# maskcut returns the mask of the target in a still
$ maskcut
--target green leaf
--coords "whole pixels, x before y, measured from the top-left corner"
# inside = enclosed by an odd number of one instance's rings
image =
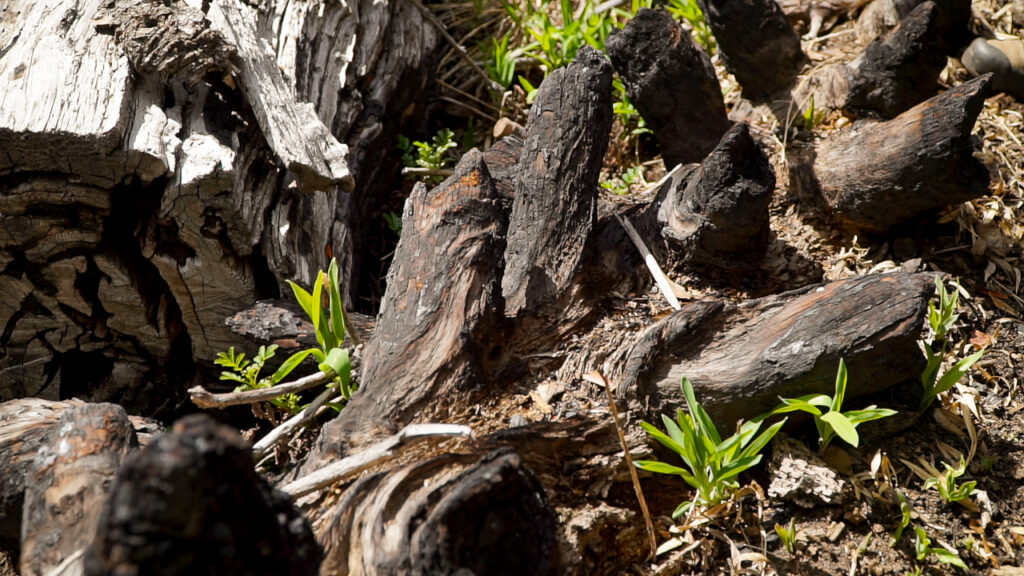
[[[845,398],[845,393],[847,385],[847,370],[844,359],[840,359],[835,382],[835,391],[831,405],[831,410],[835,412],[840,412]],[[844,435],[840,434],[841,438]]]
[[[820,416],[821,412],[816,405],[799,398],[795,399],[791,399],[779,397],[782,404],[772,410],[772,414],[781,414],[798,411],[806,412],[816,416]],[[825,396],[827,406],[831,399]]]
[[[648,471],[661,474],[678,475],[689,475],[688,471],[682,468],[658,461],[639,460],[634,462],[635,466],[638,468]]]
[[[966,571],[968,568],[959,555],[944,548],[931,548],[931,552],[939,562],[953,565]]]
[[[225,380],[238,382],[244,384],[248,382],[236,373],[224,371],[220,375],[219,380],[225,381]]]
[[[786,418],[774,424],[763,432],[740,453],[740,457],[748,457],[752,455],[760,453],[762,449],[766,446],[786,422]]]
[[[694,419],[696,427],[700,431],[702,436],[705,435],[712,440],[715,447],[722,442],[721,438],[716,427],[706,412],[696,400],[693,388],[691,383],[687,378],[683,377],[681,382],[681,386],[691,415]]]
[[[934,397],[952,388],[987,351],[983,349],[959,361],[945,373],[941,377],[932,392]]]
[[[333,348],[327,355],[324,361],[320,363],[319,368],[325,372],[332,371],[344,380],[350,377],[350,372],[351,368],[348,350],[340,348]]]
[[[829,424],[837,435],[853,447],[857,447],[859,443],[859,436],[854,425],[841,412],[831,411],[822,416],[821,420]]]
[[[892,416],[899,412],[891,409],[883,409],[872,406],[868,408],[860,410],[854,410],[843,413],[855,427],[862,423],[876,420]]]
[[[313,297],[304,289],[295,283],[289,280],[286,281],[291,288],[297,302],[311,320],[313,317]]]
[[[335,346],[339,346],[343,343],[346,329],[342,309],[343,304],[340,292],[338,276],[339,272],[336,258],[332,258],[327,276],[329,285],[330,317],[331,321],[331,331],[336,341]]]
[[[725,480],[736,476],[749,468],[754,466],[760,462],[763,456],[760,453],[755,456],[750,456],[738,459],[718,470],[714,477],[717,480]]]
[[[287,359],[285,361],[271,377],[271,384],[276,385],[289,374],[307,357],[316,349],[307,349],[295,353]]]
[[[679,444],[663,432],[651,424],[642,421],[640,424],[643,429],[657,441],[666,447],[685,458],[686,451],[682,444]]]

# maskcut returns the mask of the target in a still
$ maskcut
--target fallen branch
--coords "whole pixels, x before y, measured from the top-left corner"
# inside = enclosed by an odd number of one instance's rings
[[[331,381],[336,376],[332,370],[330,373],[321,371],[294,381],[266,388],[238,392],[215,394],[210,392],[201,386],[190,388],[188,392],[193,403],[201,408],[223,408],[231,406],[272,400],[289,393],[297,393]]]
[[[298,414],[290,418],[275,428],[255,444],[252,448],[254,459],[258,461],[274,446],[280,441],[291,437],[294,432],[298,427],[312,419],[328,402],[337,392],[334,388],[327,388],[308,406]],[[335,401],[341,398],[337,397]]]
[[[663,295],[675,311],[679,310],[681,306],[673,290],[671,281],[667,277],[661,269],[655,258],[641,238],[636,230],[628,218],[616,215],[630,239],[642,256]]]
[[[296,498],[325,487],[342,479],[365,469],[374,463],[389,456],[394,449],[404,444],[410,439],[440,436],[472,437],[472,429],[465,425],[449,424],[411,424],[392,436],[355,455],[341,459],[309,474],[282,487],[282,491]]]

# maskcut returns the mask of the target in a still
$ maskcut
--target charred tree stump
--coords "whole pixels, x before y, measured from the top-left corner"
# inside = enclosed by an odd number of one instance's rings
[[[986,194],[990,177],[984,165],[973,156],[972,128],[981,109],[991,81],[990,74],[965,83],[920,104],[890,121],[862,121],[823,140],[811,153],[794,155],[794,182],[801,194],[811,198],[821,198],[840,224],[854,230],[880,234],[892,231],[897,226],[953,204]]]
[[[743,88],[743,96],[751,100],[763,100],[790,88],[806,59],[802,51],[799,38],[775,0],[699,0],[700,7],[719,45],[727,67]]]
[[[555,71],[542,83],[530,112],[509,225],[502,290],[508,316],[537,316],[547,312],[563,313],[573,295],[574,283],[596,220],[598,178],[612,123],[611,94],[612,66],[601,54],[589,47],[584,47],[570,66]]]
[[[689,377],[701,402],[722,429],[733,429],[735,421],[754,417],[777,406],[779,396],[793,397],[813,393],[832,394],[839,360],[845,358],[849,376],[846,398],[851,399],[909,381],[916,381],[925,365],[917,342],[925,317],[928,300],[934,289],[933,278],[927,274],[893,273],[852,278],[734,305],[719,301],[694,302],[647,329],[620,357],[608,362],[613,369],[618,364],[619,397],[651,414],[671,414],[686,405],[680,387],[681,377]]]
[[[361,573],[369,576],[395,574],[527,574],[548,575],[559,574],[556,521],[539,482],[522,464],[518,455],[505,448],[479,458],[471,455],[451,455],[441,456],[361,478],[343,493],[325,532],[326,555],[322,573],[333,574]]]
[[[376,331],[364,350],[361,388],[343,412],[323,428],[311,461],[314,467],[327,458],[382,433],[391,433],[416,418],[421,421],[446,415],[448,411],[469,404],[470,399],[490,386],[489,371],[502,360],[501,344],[504,318],[500,289],[501,264],[507,217],[480,153],[473,150],[462,158],[453,175],[431,191],[418,184],[407,202],[403,219],[403,233],[396,249]]]
[[[941,45],[946,56],[957,57],[973,36],[968,28],[972,16],[970,0],[933,0],[938,8],[936,23],[936,34],[942,38]],[[876,0],[869,3],[859,17],[856,25],[859,38],[863,42],[869,42],[894,28],[920,5],[928,0]]]
[[[842,108],[854,112],[875,111],[885,118],[891,118],[934,95],[938,88],[938,78],[947,61],[949,36],[943,36],[937,22],[940,17],[939,8],[930,0],[919,5],[894,29],[872,42],[851,67],[849,90]]]
[[[750,135],[748,125],[741,122],[726,132],[718,145],[702,163],[688,172],[678,186],[668,186],[667,192],[657,199],[657,220],[669,251],[675,261],[688,266],[721,271],[743,271],[755,267],[767,249],[770,235],[768,209],[775,186],[775,176],[767,157]]]
[[[87,404],[68,408],[63,411],[54,426],[50,427],[42,447],[36,454],[26,485],[21,550],[21,576],[40,576],[52,574],[60,565],[64,569],[81,574],[84,550],[93,540],[107,493],[122,461],[136,445],[135,433],[123,408],[112,404]]]
[[[607,52],[626,87],[628,96],[656,135],[667,169],[682,163],[699,162],[714,148],[731,123],[727,117],[720,85],[710,58],[666,11],[641,9],[625,28],[610,35],[606,43]]]
[[[174,430],[130,457],[120,469],[103,512],[94,542],[86,554],[85,571],[86,575],[131,574],[184,575],[188,574],[305,575],[316,574],[323,555],[308,524],[285,495],[273,490],[253,469],[250,448],[234,431],[198,414],[175,423]]]

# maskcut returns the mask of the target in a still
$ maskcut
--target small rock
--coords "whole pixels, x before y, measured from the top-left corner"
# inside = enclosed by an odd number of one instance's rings
[[[771,497],[789,500],[802,507],[812,508],[818,505],[838,505],[848,500],[850,493],[849,485],[840,475],[801,443],[779,433],[774,440],[773,455],[768,467],[770,478],[768,493]]]

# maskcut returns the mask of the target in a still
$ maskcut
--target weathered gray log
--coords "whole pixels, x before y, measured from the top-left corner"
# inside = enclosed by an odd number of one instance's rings
[[[542,83],[530,112],[525,142],[509,225],[502,290],[508,316],[536,316],[548,312],[562,313],[566,306],[565,299],[571,299],[575,280],[596,219],[597,189],[600,168],[607,147],[612,118],[611,101],[612,66],[595,49],[584,47],[570,66],[555,71]]]
[[[112,404],[87,404],[66,408],[47,433],[40,450],[36,453],[26,483],[22,528],[20,568],[22,576],[42,576],[57,573],[82,573],[84,551],[93,541],[101,512],[111,485],[123,460],[136,445],[135,433],[123,408]]]
[[[729,129],[716,147],[698,167],[694,167],[683,176],[678,186],[669,185],[656,201],[657,221],[674,262],[698,268],[722,271],[741,271],[756,268],[767,249],[770,235],[768,209],[775,186],[775,176],[767,157],[750,135],[748,124],[740,123]]]
[[[788,22],[780,6],[773,0],[699,0],[700,7],[717,41],[727,67],[743,88],[743,97],[752,100],[764,100],[791,87],[806,58],[801,49],[800,39]]]
[[[555,516],[538,481],[522,464],[517,454],[505,448],[480,457],[469,455],[445,455],[361,478],[343,493],[323,536],[326,550],[323,573],[332,574],[360,573],[369,576],[391,574],[560,574]]]
[[[101,518],[94,542],[85,555],[85,575],[130,574],[184,575],[188,574],[293,575],[316,574],[323,552],[315,540],[308,522],[295,510],[289,498],[276,491],[253,470],[250,448],[234,431],[200,414],[177,421],[171,433],[159,438],[126,461],[117,476]]]
[[[738,419],[749,419],[777,406],[779,396],[792,397],[813,393],[832,394],[839,360],[845,358],[849,376],[846,398],[850,400],[905,382],[917,382],[925,363],[917,342],[925,317],[928,300],[935,288],[931,274],[893,273],[852,278],[737,304],[721,301],[697,301],[648,328],[610,364],[620,397],[651,415],[670,414],[686,405],[679,385],[682,377],[690,378],[699,400],[723,430],[731,430]]]
[[[459,163],[453,175],[431,191],[419,183],[407,202],[403,216],[403,233],[396,249],[374,337],[365,345],[360,389],[341,415],[324,426],[311,462],[312,468],[368,438],[390,434],[409,422],[440,420],[450,411],[470,404],[473,398],[493,386],[489,371],[503,361],[502,338],[505,323],[500,291],[501,264],[507,217],[480,153],[472,150]]]
[[[864,232],[885,233],[904,223],[937,211],[946,206],[986,194],[990,177],[984,165],[973,156],[974,147],[971,132],[988,92],[991,75],[986,75],[965,83],[920,104],[889,121],[861,121],[824,139],[811,154],[794,154],[791,166],[794,184],[805,197],[822,199],[840,225]]]
[[[329,248],[339,255],[349,302],[357,289],[358,236],[399,162],[393,144],[407,105],[422,93],[436,37],[415,8],[400,2],[342,1],[324,7],[269,1],[259,13],[234,0],[214,0],[205,12],[184,2],[19,0],[5,4],[6,22],[0,34],[0,73],[9,80],[0,117],[0,356],[0,398],[29,396],[116,400],[138,414],[172,410],[217,354],[238,341],[223,320],[261,298],[280,297],[284,277],[308,286],[317,269],[326,267]],[[359,197],[340,194],[336,185],[347,185],[359,181]],[[337,33],[351,41],[346,51],[336,50]],[[316,95],[317,112],[302,101]],[[347,169],[343,142],[351,147]]]
[[[666,166],[670,169],[680,163],[700,162],[714,147],[731,124],[727,117],[720,85],[710,58],[666,11],[642,9],[622,30],[613,32],[606,42],[607,53],[625,85],[628,95],[657,138]]]

